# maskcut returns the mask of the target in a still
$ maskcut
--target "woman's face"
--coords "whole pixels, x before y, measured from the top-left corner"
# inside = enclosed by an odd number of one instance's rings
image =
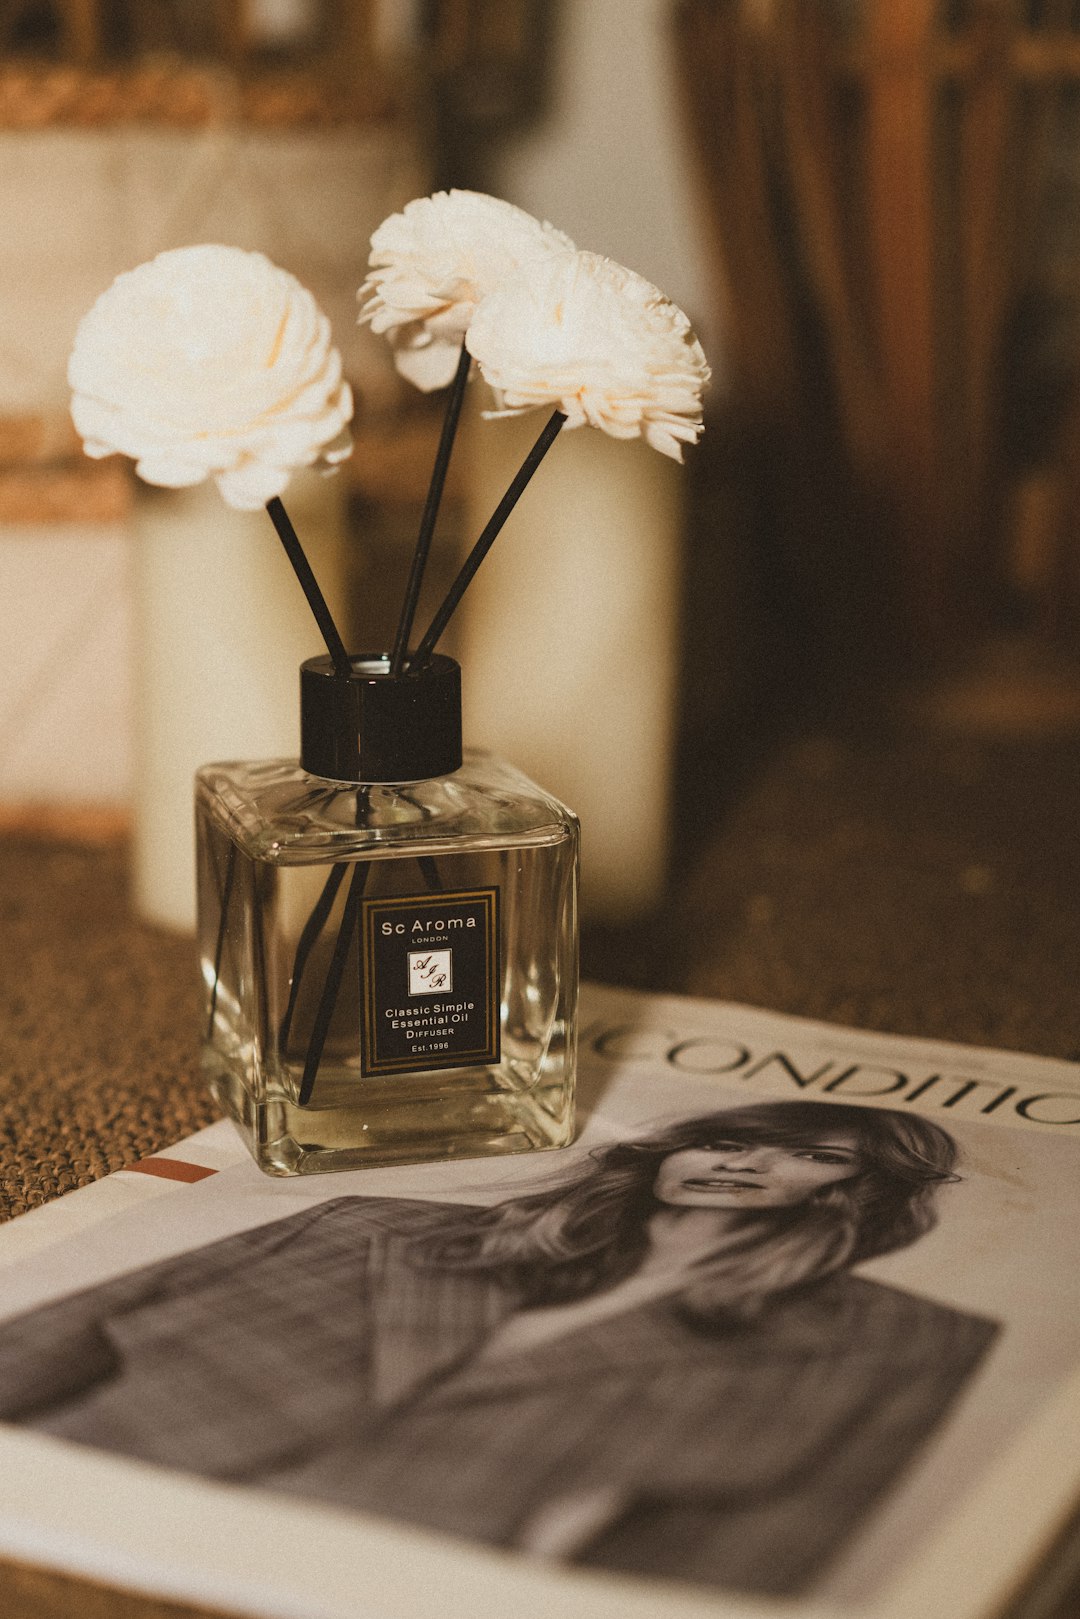
[[[654,1195],[662,1203],[673,1206],[730,1209],[782,1208],[802,1203],[820,1188],[858,1174],[861,1164],[855,1136],[851,1132],[822,1130],[821,1138],[796,1145],[717,1139],[712,1144],[673,1151],[661,1162],[654,1185]]]

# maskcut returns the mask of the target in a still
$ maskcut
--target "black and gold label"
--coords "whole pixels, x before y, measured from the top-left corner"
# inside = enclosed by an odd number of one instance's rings
[[[500,976],[499,889],[493,888],[362,900],[361,935],[363,985],[360,1071],[366,1076],[499,1062],[500,1052],[499,986]]]

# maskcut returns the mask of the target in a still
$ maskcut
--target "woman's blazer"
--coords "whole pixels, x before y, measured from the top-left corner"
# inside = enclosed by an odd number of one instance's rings
[[[579,1563],[766,1592],[802,1590],[930,1436],[994,1337],[994,1323],[847,1273],[778,1296],[753,1322],[716,1328],[695,1323],[675,1294],[578,1328],[555,1340],[500,1357],[483,1352],[493,1330],[519,1306],[516,1294],[481,1274],[428,1264],[426,1244],[464,1205],[346,1196],[132,1273],[0,1325],[0,1416],[72,1440],[198,1473],[292,1491],[505,1546],[544,1547]]]

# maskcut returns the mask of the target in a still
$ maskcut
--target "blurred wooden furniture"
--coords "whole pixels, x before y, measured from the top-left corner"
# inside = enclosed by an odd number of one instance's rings
[[[428,110],[434,92],[444,122],[460,127],[468,139],[528,120],[540,103],[550,28],[542,0],[436,0],[415,13],[404,5],[379,8],[378,0],[0,0],[0,129],[145,121],[190,126],[230,116],[260,127],[330,127],[388,115],[406,101],[416,115]]]
[[[376,46],[374,0],[297,0],[283,7],[247,0],[51,0],[46,4],[6,0],[0,10],[0,127],[84,126],[147,121],[188,127],[229,117],[263,127],[325,127],[365,121],[390,114],[407,81],[396,78]]]
[[[1029,6],[1014,0],[870,0],[856,7],[826,7],[803,0],[677,0],[675,35],[711,237],[723,291],[732,378],[731,430],[785,490],[770,519],[790,529],[781,563],[829,635],[859,637],[858,614],[872,614],[875,634],[936,658],[986,629],[1021,627],[1074,646],[1080,629],[1080,554],[1072,521],[1080,488],[1080,230],[1075,222],[1080,166],[1074,114],[1080,87],[1080,40],[1072,7],[1053,0]]]

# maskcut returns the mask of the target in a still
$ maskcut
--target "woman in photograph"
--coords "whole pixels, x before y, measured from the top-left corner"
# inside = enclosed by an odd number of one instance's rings
[[[729,1108],[598,1150],[559,1185],[488,1207],[386,1198],[338,1198],[44,1308],[0,1327],[0,1414],[69,1439],[226,1479],[302,1494],[475,1539],[595,1567],[778,1594],[803,1591],[934,1430],[992,1340],[994,1323],[852,1272],[855,1266],[910,1244],[933,1227],[935,1192],[955,1176],[955,1145],[943,1129],[913,1113],[791,1101]]]

